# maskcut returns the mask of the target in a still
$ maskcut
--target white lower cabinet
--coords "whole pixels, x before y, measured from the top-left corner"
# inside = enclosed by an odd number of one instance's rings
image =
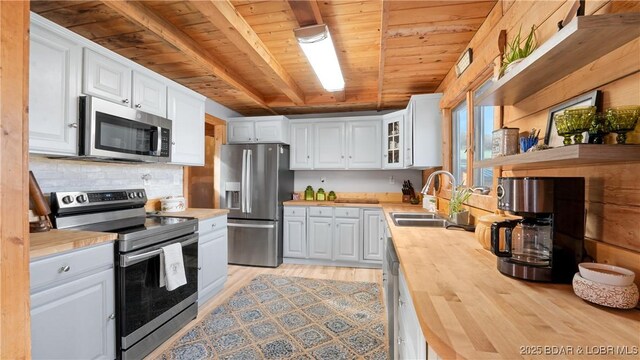
[[[363,258],[366,260],[376,260],[381,261],[383,256],[384,240],[385,222],[382,210],[373,210],[365,209],[363,212],[364,225],[363,234]]]
[[[332,260],[333,229],[333,217],[321,217],[309,216],[309,258],[314,259]]]
[[[198,305],[202,306],[206,301],[210,299],[222,289],[226,281],[228,272],[227,268],[228,260],[228,248],[227,217],[224,215],[213,218],[201,220],[199,223],[198,270]]]
[[[287,207],[284,212],[283,231],[283,257],[302,258],[307,258],[307,240],[306,213],[306,209],[302,207]]]
[[[32,358],[37,359],[115,359],[115,299],[113,257],[113,243],[107,243],[98,246],[81,249],[32,261],[30,265],[31,277],[31,328]]]
[[[334,251],[334,260],[358,261],[360,237],[360,222],[359,218],[335,218]]]
[[[397,312],[398,330],[397,342],[399,359],[427,359],[427,344],[421,329],[420,325],[408,288],[404,275],[400,268],[399,275],[399,298],[398,300],[399,308]]]

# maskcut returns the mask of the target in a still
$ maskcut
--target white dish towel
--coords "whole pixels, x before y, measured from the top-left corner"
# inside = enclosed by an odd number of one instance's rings
[[[160,256],[160,287],[166,286],[168,291],[171,291],[187,283],[186,278],[182,253],[182,246],[180,243],[177,243],[162,247],[162,252]]]

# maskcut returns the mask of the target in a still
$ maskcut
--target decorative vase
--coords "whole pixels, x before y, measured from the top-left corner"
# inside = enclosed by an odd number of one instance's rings
[[[470,225],[470,214],[468,210],[463,210],[461,211],[450,215],[449,221],[452,223],[459,225]]]

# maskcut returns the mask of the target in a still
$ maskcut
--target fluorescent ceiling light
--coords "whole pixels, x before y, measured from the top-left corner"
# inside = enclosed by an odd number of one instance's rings
[[[330,92],[343,90],[345,84],[332,40],[328,29],[325,24],[319,24],[297,29],[293,31],[301,47],[323,87]]]

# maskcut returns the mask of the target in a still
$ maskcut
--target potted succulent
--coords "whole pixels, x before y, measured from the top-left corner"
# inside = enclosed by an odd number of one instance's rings
[[[505,47],[504,57],[501,65],[499,78],[508,72],[516,64],[520,62],[534,51],[537,45],[535,34],[536,28],[534,24],[524,42],[521,41],[521,27],[518,33],[511,42],[507,43]]]
[[[472,191],[470,188],[458,187],[452,194],[449,205],[449,221],[456,224],[461,225],[470,225],[470,220],[469,211],[462,207],[464,203],[468,200],[472,193]]]

